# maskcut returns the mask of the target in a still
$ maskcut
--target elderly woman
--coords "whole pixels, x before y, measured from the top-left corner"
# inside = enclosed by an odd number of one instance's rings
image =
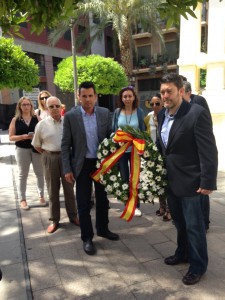
[[[20,204],[21,209],[28,210],[29,208],[26,198],[26,193],[27,179],[29,171],[30,165],[32,163],[34,172],[36,176],[37,180],[37,188],[39,196],[40,204],[41,206],[45,206],[46,204],[44,197],[44,177],[42,165],[41,160],[41,155],[35,150],[31,144],[36,124],[38,123],[39,119],[35,114],[32,102],[29,98],[25,97],[20,98],[16,107],[16,111],[15,116],[12,120],[9,127],[9,137],[10,141],[14,141],[16,146],[16,150],[15,154],[19,172],[19,178],[18,188],[19,192]]]
[[[51,96],[51,93],[46,90],[44,90],[40,92],[38,96],[38,109],[35,110],[35,114],[41,118],[39,119],[45,119],[49,114],[46,104],[47,99]]]
[[[119,107],[115,110],[113,118],[113,123],[112,128],[114,132],[119,128],[124,127],[128,125],[134,128],[139,129],[143,131],[145,130],[144,117],[142,109],[138,107],[138,99],[133,87],[129,86],[122,89],[119,94]],[[120,173],[123,180],[129,183],[130,175],[130,168],[131,150],[129,147],[120,159],[119,162]],[[141,217],[142,213],[140,209],[140,202],[138,201],[136,210],[135,211],[135,216]]]

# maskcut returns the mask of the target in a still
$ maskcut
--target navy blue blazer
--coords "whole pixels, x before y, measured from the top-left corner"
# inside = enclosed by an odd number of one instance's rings
[[[216,190],[216,182],[218,162],[218,156],[215,138],[213,132],[211,119],[208,111],[199,105],[195,104],[191,104],[183,100],[183,101],[176,115],[170,131],[167,147],[165,147],[161,137],[161,131],[165,116],[165,107],[158,113],[158,136],[157,145],[165,158],[167,173],[169,184],[169,190],[178,197],[189,197],[197,195],[196,191],[199,187],[205,189],[212,190]]]

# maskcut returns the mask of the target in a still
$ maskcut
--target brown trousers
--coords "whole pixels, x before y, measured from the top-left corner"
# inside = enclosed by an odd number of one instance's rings
[[[42,152],[42,160],[47,188],[49,196],[49,211],[50,215],[49,220],[53,221],[54,223],[58,223],[60,220],[60,199],[59,201],[60,190],[61,182],[62,184],[65,202],[65,206],[69,220],[73,220],[77,216],[77,212],[76,201],[74,191],[74,186],[66,181],[62,171],[62,166],[61,157],[60,153],[52,153]]]

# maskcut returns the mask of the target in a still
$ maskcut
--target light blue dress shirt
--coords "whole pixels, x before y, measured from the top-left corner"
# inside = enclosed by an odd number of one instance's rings
[[[162,124],[161,135],[162,139],[165,146],[166,148],[167,146],[167,145],[169,137],[170,130],[174,121],[174,115],[169,115],[168,110],[166,110],[165,113],[165,117],[163,125]]]
[[[94,108],[94,112],[90,115],[86,113],[82,107],[81,108],[82,116],[84,124],[86,134],[87,146],[86,158],[97,158],[97,150],[99,142],[97,132],[97,127],[96,112]]]

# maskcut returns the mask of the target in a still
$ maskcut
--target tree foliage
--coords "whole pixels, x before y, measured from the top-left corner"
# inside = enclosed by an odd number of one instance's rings
[[[91,81],[95,84],[97,93],[100,94],[118,94],[121,88],[128,85],[127,79],[124,71],[120,64],[115,61],[111,58],[106,58],[99,55],[91,55],[87,56],[79,56],[76,58],[77,62],[78,84],[84,81]],[[64,59],[59,63],[58,68],[55,74],[54,83],[62,89],[60,90],[74,92],[73,75],[73,65],[72,56]]]
[[[178,24],[180,20],[180,16],[183,16],[186,20],[190,16],[196,18],[195,14],[194,14],[193,10],[195,10],[198,4],[199,3],[208,2],[208,0],[168,0],[161,3],[159,4],[158,9],[161,19],[163,19],[167,20],[167,27],[169,28],[173,24]]]
[[[8,33],[10,29],[18,32],[19,28],[18,25],[21,23],[29,20],[32,26],[32,32],[40,33],[45,27],[53,28],[61,19],[70,19],[74,14],[74,12],[77,8],[77,3],[81,4],[86,1],[78,0],[9,0],[0,0],[0,27],[2,27],[3,33]],[[186,18],[190,15],[194,16],[192,9],[195,9],[198,3],[201,3],[205,0],[159,0],[156,7],[162,19],[167,19],[169,26],[173,23],[178,23],[181,15]],[[132,5],[133,0],[126,0],[127,6]],[[116,5],[119,10],[121,0],[116,3]]]
[[[38,67],[35,63],[33,59],[29,58],[23,51],[20,46],[15,45],[12,39],[7,39],[2,37],[0,40],[0,89],[5,88],[20,88],[29,91],[34,86],[38,84],[39,80],[38,71]]]
[[[0,27],[2,27],[3,33],[9,33],[11,28],[11,30],[18,34],[19,28],[19,24],[23,22],[28,22],[32,25],[31,30],[32,32],[41,33],[46,26],[50,28],[55,27],[59,20],[66,19],[73,14],[74,9],[76,9],[76,3],[80,0],[16,0],[0,0]]]

